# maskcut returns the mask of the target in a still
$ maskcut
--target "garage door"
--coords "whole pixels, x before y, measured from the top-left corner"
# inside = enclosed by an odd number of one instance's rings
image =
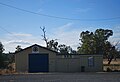
[[[29,54],[29,72],[33,72],[31,73],[38,72],[48,72],[49,68],[48,67],[48,62],[49,62],[48,58],[48,54]]]

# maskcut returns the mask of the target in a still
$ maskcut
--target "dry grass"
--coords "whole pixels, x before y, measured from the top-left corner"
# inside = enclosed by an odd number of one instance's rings
[[[10,64],[8,65],[9,69],[0,69],[0,74],[11,74],[15,73],[15,63]]]
[[[12,74],[16,72],[13,70],[12,71],[7,69],[0,69],[0,75],[3,74],[1,75],[6,74]]]
[[[103,69],[104,71],[108,70],[106,69],[109,68],[113,71],[116,70],[120,71],[120,59],[115,60],[117,61],[113,60],[111,61],[110,65],[106,64],[108,63],[107,59],[104,59],[103,62],[103,67],[104,65]]]
[[[119,64],[120,66],[120,59],[117,59],[115,62],[114,58],[111,62],[111,64]],[[103,64],[107,64],[108,63],[107,59],[103,59]]]

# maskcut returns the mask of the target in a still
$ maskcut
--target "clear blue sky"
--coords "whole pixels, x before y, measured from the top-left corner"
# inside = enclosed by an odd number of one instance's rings
[[[57,38],[59,43],[69,45],[75,49],[79,44],[79,35],[81,31],[87,31],[85,30],[94,31],[99,28],[108,29],[109,29],[113,30],[114,34],[114,36],[110,38],[110,41],[114,43],[114,42],[118,42],[120,39],[120,32],[119,34],[120,28],[120,0],[0,0],[0,32],[1,32],[0,36],[0,40],[3,44],[6,50],[6,52],[10,51],[14,51],[17,45],[21,45],[23,48],[36,43],[43,46],[45,45],[43,40],[42,39],[41,34],[42,36],[42,32],[39,27],[41,26],[45,26],[46,27],[47,35],[49,39],[55,39]],[[49,17],[35,14],[15,9],[1,4],[4,4],[16,7],[22,9],[26,10],[40,14],[44,14],[49,16],[53,16],[54,17]],[[70,19],[80,19],[78,20],[68,20]],[[59,18],[53,18],[55,17],[61,17]],[[63,18],[69,18],[67,19],[61,19]],[[117,19],[112,19],[112,18],[116,18]]]

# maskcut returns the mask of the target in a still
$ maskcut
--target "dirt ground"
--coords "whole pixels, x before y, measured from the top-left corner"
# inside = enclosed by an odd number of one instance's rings
[[[45,73],[29,74],[20,74],[4,75],[0,75],[0,82],[120,82],[120,72],[108,72],[110,73],[106,72],[100,72],[96,73]]]

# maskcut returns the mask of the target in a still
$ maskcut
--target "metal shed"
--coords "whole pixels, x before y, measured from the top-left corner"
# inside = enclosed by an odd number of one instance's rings
[[[15,53],[15,58],[16,72],[55,72],[55,67],[56,53],[58,53],[49,49],[36,44],[34,45],[33,45],[24,49],[23,49],[20,51]]]
[[[21,50],[22,51],[16,52],[15,53],[15,58],[16,72],[28,72],[32,73],[39,72],[91,72],[102,71],[103,69],[103,55],[85,54],[59,54],[59,53],[42,46],[36,44],[34,45],[33,45]]]

